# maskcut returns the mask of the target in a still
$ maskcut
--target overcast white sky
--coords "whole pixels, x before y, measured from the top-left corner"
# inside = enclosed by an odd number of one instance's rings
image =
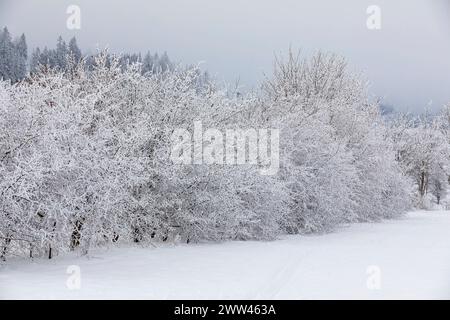
[[[420,111],[432,100],[432,107],[437,108],[450,101],[450,0],[442,0],[261,0],[128,0],[124,1],[96,0],[0,0],[0,26],[7,26],[14,35],[25,32],[30,47],[41,46],[54,46],[58,35],[68,38],[76,35],[81,48],[94,52],[98,46],[103,47],[108,46],[113,52],[136,51],[167,51],[172,60],[185,63],[204,62],[204,67],[219,79],[232,83],[240,77],[240,83],[248,89],[257,86],[264,73],[270,74],[274,53],[286,52],[290,46],[301,49],[307,54],[319,49],[336,52],[347,57],[354,69],[363,71],[372,84],[372,94],[380,97],[400,110]],[[368,30],[366,26],[366,8],[374,3],[382,9],[382,30]],[[81,30],[67,30],[66,25],[66,9],[71,3],[81,7]]]

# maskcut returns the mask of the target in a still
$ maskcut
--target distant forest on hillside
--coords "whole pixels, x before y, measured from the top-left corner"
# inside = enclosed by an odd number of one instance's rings
[[[5,26],[0,33],[0,79],[9,80],[13,83],[20,81],[29,75],[35,73],[41,68],[49,68],[59,70],[66,70],[70,58],[77,64],[81,59],[85,59],[84,64],[89,70],[93,67],[95,58],[98,54],[90,55],[84,54],[77,44],[77,39],[73,36],[68,43],[60,36],[57,40],[55,48],[39,47],[35,48],[29,56],[25,33],[15,39]],[[140,53],[127,53],[121,54],[119,60],[122,67],[135,63],[141,63],[141,74],[163,72],[174,69],[174,64],[170,59],[166,52],[160,55],[156,52],[153,54],[149,51],[143,55]],[[207,72],[205,72],[202,77],[208,77]]]

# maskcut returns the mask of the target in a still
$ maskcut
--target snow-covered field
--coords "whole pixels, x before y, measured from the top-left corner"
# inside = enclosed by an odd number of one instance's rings
[[[93,252],[89,257],[64,256],[51,261],[39,260],[33,263],[13,259],[6,265],[0,267],[0,298],[6,299],[29,298],[46,299],[113,298],[164,299],[276,299],[356,298],[361,299],[429,298],[450,299],[450,211],[413,212],[401,219],[375,224],[360,224],[342,228],[333,234],[308,236],[289,236],[274,242],[232,242],[217,244],[183,245],[154,248],[118,248]],[[67,268],[72,265],[80,266],[80,289],[67,288]]]

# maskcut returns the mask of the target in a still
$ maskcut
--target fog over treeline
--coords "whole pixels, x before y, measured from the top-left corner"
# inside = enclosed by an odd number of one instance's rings
[[[96,0],[50,1],[0,0],[0,27],[8,26],[12,34],[26,33],[29,47],[53,47],[59,34],[67,41],[75,35],[83,52],[92,54],[97,52],[97,48],[110,48],[111,52],[124,53],[168,52],[172,61],[187,64],[203,62],[202,67],[223,82],[234,83],[238,78],[244,92],[259,87],[263,73],[270,73],[274,54],[285,54],[290,44],[295,50],[300,49],[307,55],[314,54],[317,50],[335,52],[346,57],[354,70],[362,71],[370,82],[373,99],[381,98],[384,104],[389,104],[400,110],[421,113],[428,106],[437,111],[449,100],[448,91],[450,84],[450,43],[447,38],[450,31],[450,7],[448,0],[382,0],[375,2],[367,0],[346,0],[337,2],[328,0],[308,1],[267,1],[251,0],[243,2],[238,0],[222,1],[192,0],[187,7],[184,0],[155,0],[151,1],[129,0],[125,6],[121,1]],[[375,4],[381,8],[381,30],[368,30],[366,26],[367,8]],[[78,5],[81,10],[81,30],[70,30],[66,28],[67,12],[68,5]]]

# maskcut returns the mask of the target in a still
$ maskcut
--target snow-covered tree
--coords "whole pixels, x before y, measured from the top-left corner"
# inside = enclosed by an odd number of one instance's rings
[[[394,152],[383,138],[384,127],[379,118],[377,106],[370,104],[367,100],[365,84],[347,68],[345,60],[335,55],[319,53],[308,60],[290,52],[286,61],[276,59],[274,77],[262,84],[267,94],[267,100],[261,104],[261,117],[281,124],[284,135],[282,179],[286,181],[291,193],[291,223],[288,227],[288,232],[320,231],[327,230],[341,222],[377,220],[381,218],[393,216],[405,211],[409,204],[408,199],[407,180],[394,160]]]
[[[0,79],[8,80],[12,78],[13,55],[13,48],[12,39],[10,34],[6,26],[0,34]]]
[[[15,63],[14,67],[15,73],[15,80],[17,81],[22,79],[26,77],[27,73],[27,63],[28,53],[25,35],[23,33],[20,38],[17,39],[14,43],[14,59]]]
[[[22,80],[26,76],[27,70],[27,46],[25,37],[23,34],[17,39],[13,40],[6,26],[0,34],[0,79],[11,80],[13,83]]]
[[[68,51],[67,46],[65,42],[62,38],[63,37],[59,36],[57,41],[55,55],[55,65],[62,70],[65,70],[66,66],[66,62]]]
[[[392,123],[391,134],[392,139],[397,154],[396,158],[407,173],[415,182],[417,193],[417,206],[422,207],[428,207],[426,196],[430,191],[436,198],[438,203],[448,187],[444,183],[448,178],[448,172],[450,156],[450,146],[442,120],[445,119],[444,114],[440,118],[432,116],[427,112],[423,115],[418,117],[412,117],[401,116]]]
[[[82,56],[82,53],[77,44],[77,41],[75,37],[72,37],[70,41],[68,47],[68,51],[73,57],[76,63],[77,63],[81,60]]]

